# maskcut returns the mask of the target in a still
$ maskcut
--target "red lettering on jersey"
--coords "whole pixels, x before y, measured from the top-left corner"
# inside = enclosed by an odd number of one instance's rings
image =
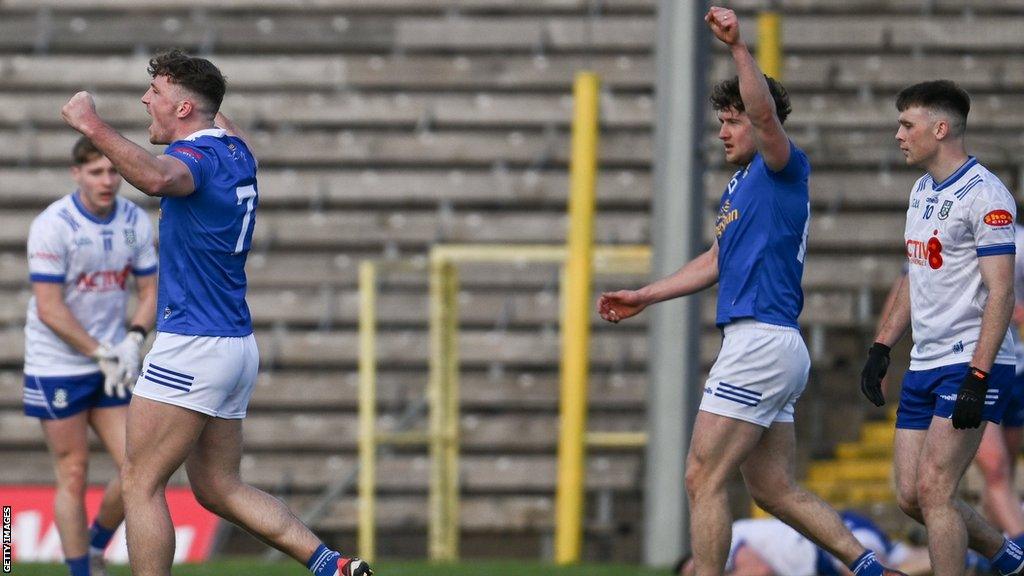
[[[188,148],[176,148],[170,152],[176,152],[184,154],[192,158],[193,160],[198,161],[202,159],[202,154],[194,149]]]
[[[933,269],[937,269],[941,268],[944,262],[941,254],[943,247],[940,241],[937,237],[933,236],[926,243],[918,240],[906,240],[906,253],[909,263],[922,266],[926,264]]]
[[[943,259],[941,255],[942,249],[942,245],[938,238],[933,236],[927,243],[928,263],[932,269],[939,269],[943,264]]]
[[[126,286],[128,277],[131,271],[131,267],[127,266],[121,270],[105,270],[80,274],[76,280],[76,287],[79,291],[100,292],[106,292],[116,290],[124,290]]]
[[[998,209],[1000,210],[994,210],[985,215],[984,219],[984,223],[992,227],[1002,227],[1011,225],[1013,222],[1013,217],[1011,213],[1006,210]]]
[[[60,255],[46,252],[38,251],[31,254],[31,258],[44,260],[55,261],[59,262],[61,259]]]

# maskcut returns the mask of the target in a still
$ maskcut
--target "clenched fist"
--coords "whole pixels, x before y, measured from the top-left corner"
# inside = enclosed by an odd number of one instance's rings
[[[738,19],[734,11],[726,8],[712,6],[705,17],[705,21],[718,39],[727,45],[731,46],[737,44],[740,40]]]
[[[80,91],[73,96],[61,109],[61,113],[62,117],[67,124],[76,130],[84,133],[87,126],[98,118],[95,107],[95,103],[91,94],[86,91]]]

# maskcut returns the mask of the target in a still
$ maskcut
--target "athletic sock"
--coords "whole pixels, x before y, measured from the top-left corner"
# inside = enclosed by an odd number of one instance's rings
[[[66,564],[68,565],[70,576],[90,576],[89,555],[85,555],[80,557],[66,559]]]
[[[341,556],[339,552],[329,549],[322,542],[314,552],[305,565],[315,576],[334,576],[337,570],[337,561]]]
[[[878,561],[874,552],[869,550],[865,552],[849,565],[849,569],[853,572],[855,576],[883,576],[883,567]]]
[[[93,554],[97,553],[102,554],[108,546],[117,528],[109,529],[101,525],[98,520],[94,520],[90,528],[90,547]]]
[[[1003,576],[1016,575],[1024,573],[1024,552],[1019,545],[1008,539],[1004,539],[1003,545],[1000,549],[991,559],[992,566]]]

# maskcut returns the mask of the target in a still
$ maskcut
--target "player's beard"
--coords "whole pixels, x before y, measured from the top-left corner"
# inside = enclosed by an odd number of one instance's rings
[[[148,129],[150,143],[156,145],[165,145],[171,143],[167,138],[162,136],[159,131],[159,126],[154,118]]]

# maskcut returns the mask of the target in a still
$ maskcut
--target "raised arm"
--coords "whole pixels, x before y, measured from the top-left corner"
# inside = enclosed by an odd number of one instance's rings
[[[247,134],[236,124],[232,121],[222,112],[218,112],[214,121],[215,125],[225,129],[229,136],[230,135],[239,138],[251,149],[252,147],[251,141]]]
[[[716,37],[727,45],[736,65],[741,98],[747,115],[752,122],[757,147],[769,169],[780,172],[788,164],[790,155],[790,143],[776,112],[775,105],[763,73],[740,36],[738,18],[733,10],[712,6],[704,19]]]
[[[62,108],[62,116],[66,123],[90,139],[97,148],[109,159],[128,182],[149,196],[187,196],[195,190],[192,174],[181,161],[166,155],[156,156],[126,138],[98,116],[92,96],[87,92],[78,92]]]

